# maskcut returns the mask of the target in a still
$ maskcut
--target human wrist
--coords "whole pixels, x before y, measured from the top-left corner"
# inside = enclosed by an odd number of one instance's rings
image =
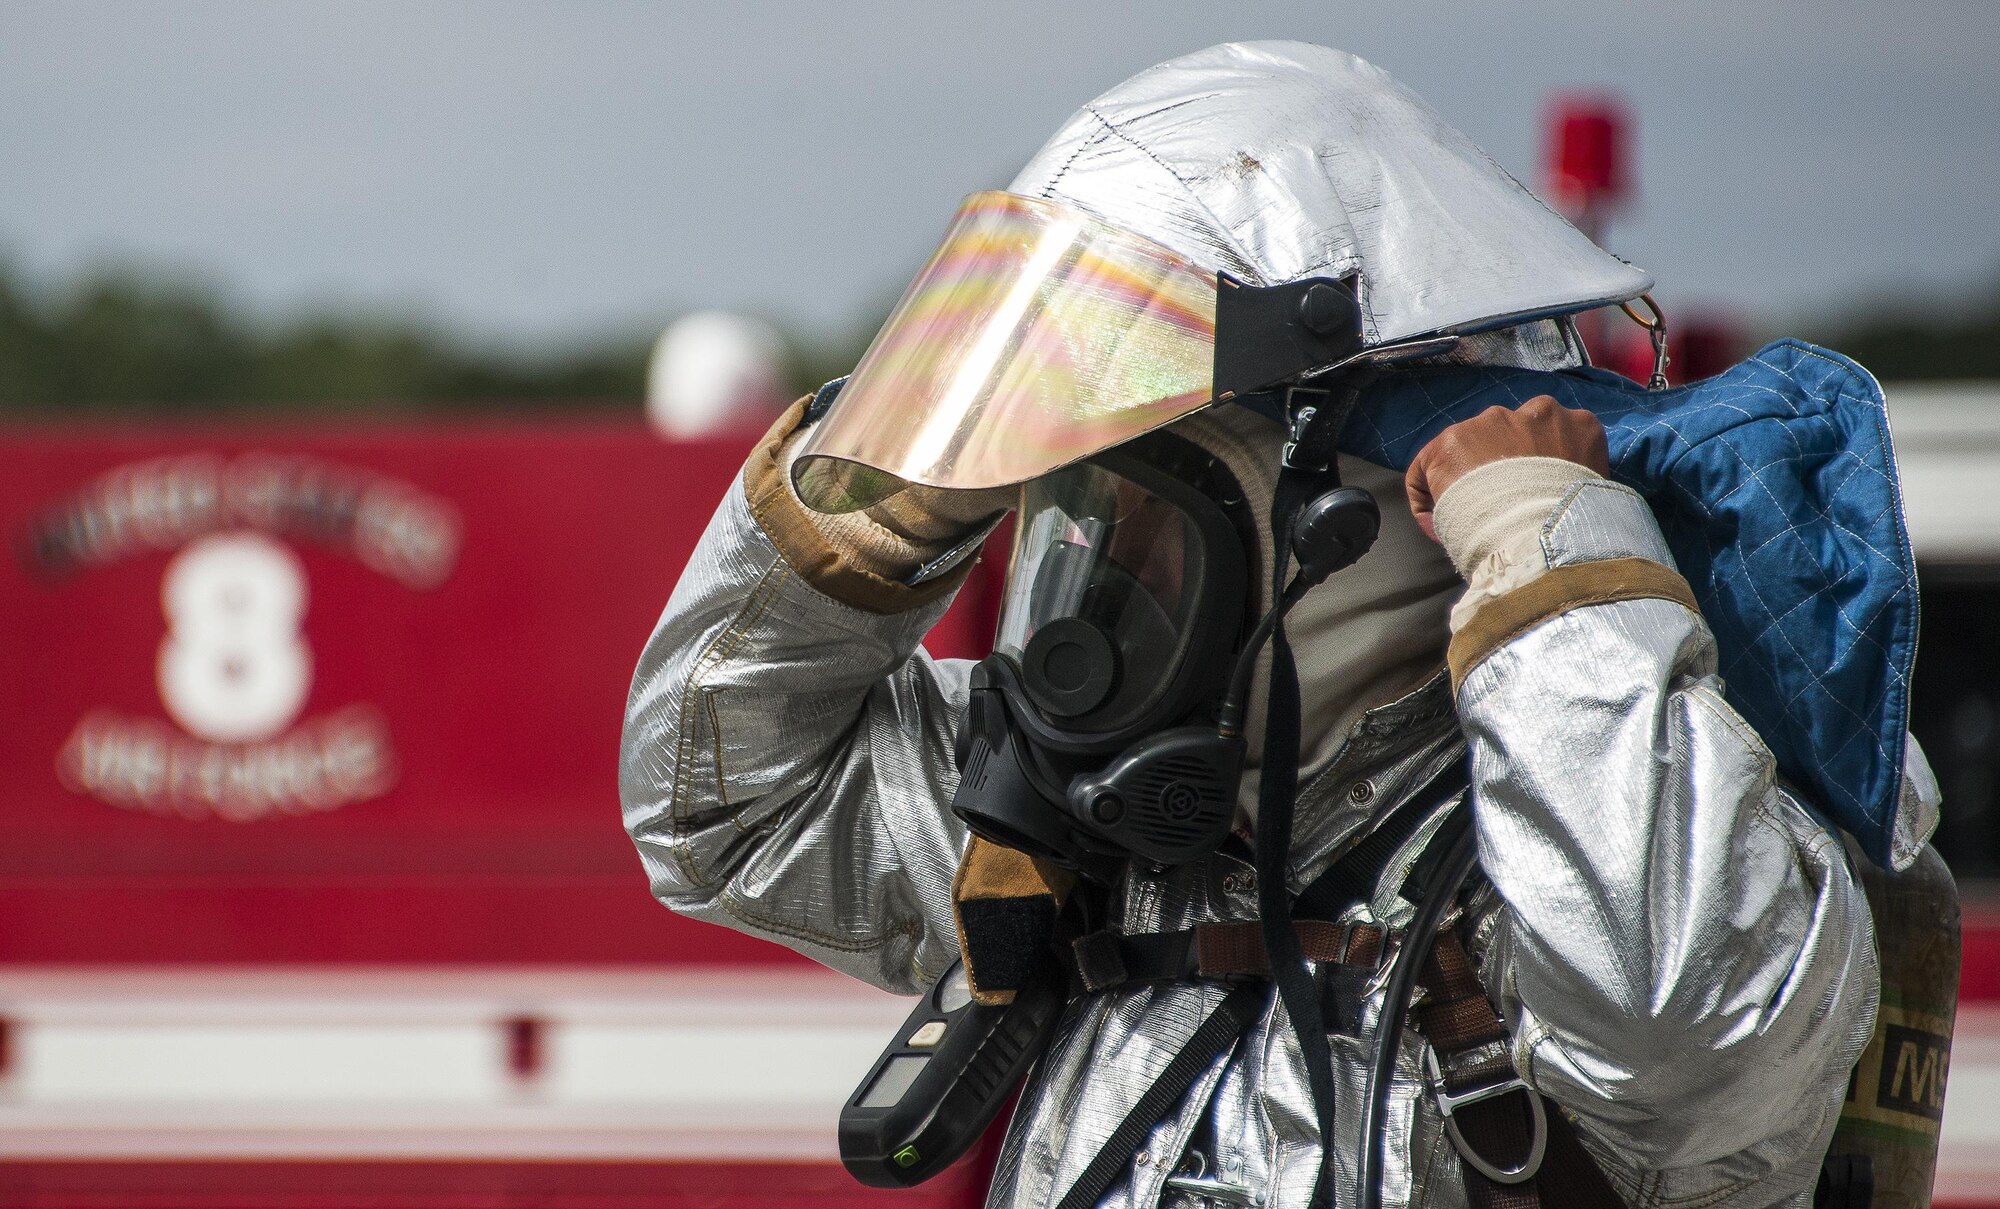
[[[1603,477],[1584,465],[1561,458],[1519,455],[1487,462],[1459,475],[1438,499],[1433,516],[1437,537],[1461,575],[1468,578],[1498,551],[1518,546],[1522,534],[1537,535],[1553,510],[1576,484]]]
[[[1433,518],[1438,539],[1469,586],[1450,614],[1450,629],[1456,634],[1484,603],[1529,583],[1546,570],[1540,539],[1546,521],[1578,483],[1601,478],[1590,468],[1557,457],[1525,456],[1499,459],[1479,465],[1457,478],[1439,499]]]

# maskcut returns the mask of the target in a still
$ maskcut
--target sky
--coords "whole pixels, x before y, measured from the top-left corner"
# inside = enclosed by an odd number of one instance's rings
[[[0,264],[54,287],[102,266],[136,266],[209,281],[260,314],[363,308],[426,318],[474,340],[526,349],[632,334],[698,305],[750,309],[818,341],[862,338],[929,251],[964,193],[1001,186],[1078,105],[1147,65],[1218,41],[1289,36],[1360,53],[1414,88],[1525,182],[1537,183],[1542,112],[1558,89],[1614,89],[1637,115],[1638,200],[1605,242],[1658,276],[1663,303],[1729,310],[1765,328],[1843,311],[1885,296],[1948,305],[2000,283],[2000,13],[1991,0],[1678,0],[1674,3],[1213,2],[800,3],[590,4],[328,2],[0,3]]]

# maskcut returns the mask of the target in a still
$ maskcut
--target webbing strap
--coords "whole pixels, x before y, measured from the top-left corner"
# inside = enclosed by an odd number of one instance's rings
[[[1489,1002],[1468,955],[1454,932],[1442,932],[1425,960],[1421,976],[1429,995],[1417,1014],[1417,1030],[1444,1056],[1507,1038],[1507,1032]]]
[[[1541,1171],[1534,1182],[1542,1209],[1624,1209],[1625,1202],[1618,1196],[1595,1161],[1584,1148],[1569,1118],[1559,1106],[1546,1099],[1548,1127],[1547,1147]]]
[[[1122,934],[1108,930],[1090,933],[1073,940],[1071,950],[1076,974],[1087,992],[1096,993],[1128,985],[1192,980],[1269,979],[1272,970],[1258,921],[1205,923],[1189,929],[1166,933]],[[1294,927],[1304,956],[1314,962],[1374,966],[1384,948],[1384,929],[1373,924],[1343,925],[1321,920],[1297,920]]]
[[[1454,758],[1417,792],[1301,892],[1294,904],[1294,915],[1312,918],[1336,918],[1354,903],[1370,899],[1385,868],[1446,799],[1467,789],[1469,773],[1464,758]]]
[[[1204,977],[1269,977],[1272,969],[1259,923],[1223,923],[1198,926],[1195,930],[1198,973]],[[1327,921],[1299,920],[1293,925],[1303,957],[1318,963],[1373,964],[1382,950],[1384,930],[1376,925],[1339,925]]]
[[[1539,1094],[1522,1085],[1510,1093],[1457,1106],[1450,1119],[1457,1135],[1452,1141],[1500,1167],[1515,1167],[1530,1153],[1537,1127],[1543,1132],[1544,1152],[1535,1177],[1519,1183],[1502,1183],[1487,1177],[1460,1151],[1462,1175],[1472,1209],[1618,1209],[1623,1204],[1581,1144],[1561,1109],[1543,1096],[1538,1107],[1528,1101]],[[1437,1055],[1441,1087],[1434,1089],[1450,1096],[1463,1096],[1519,1079],[1505,1044],[1509,1034],[1488,1000],[1470,958],[1455,932],[1442,931],[1425,960],[1422,977],[1429,996],[1417,1013],[1416,1027]]]
[[[1177,1106],[1200,1075],[1231,1046],[1262,1009],[1265,993],[1262,984],[1243,984],[1232,989],[1206,1019],[1109,1136],[1058,1205],[1056,1209],[1088,1209],[1095,1204],[1130,1163],[1147,1134]]]
[[[1319,994],[1293,930],[1288,875],[1301,739],[1300,685],[1281,610],[1275,616],[1269,646],[1271,657],[1254,848],[1260,918],[1274,982],[1301,1048],[1316,1120],[1323,1141],[1320,1168],[1309,1204],[1316,1209],[1330,1204],[1334,1105],[1333,1056],[1320,1009]],[[1290,391],[1287,395],[1289,435],[1272,501],[1271,530],[1274,539],[1269,600],[1278,602],[1285,594],[1293,527],[1299,510],[1317,493],[1338,486],[1335,440],[1366,378],[1358,376],[1346,384],[1338,402],[1330,392]]]
[[[1193,977],[1197,969],[1193,929],[1178,932],[1126,935],[1108,929],[1085,934],[1072,941],[1071,954],[1075,971],[1086,992],[1096,993],[1131,984],[1181,980]]]

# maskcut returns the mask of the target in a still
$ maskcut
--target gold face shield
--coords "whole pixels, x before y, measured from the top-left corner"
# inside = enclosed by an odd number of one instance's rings
[[[793,463],[794,486],[809,507],[838,513],[867,507],[913,483],[946,488],[989,488],[1025,482],[1178,419],[1212,401],[1218,278],[1153,242],[1060,204],[999,192],[981,192],[963,202],[936,253],[914,280]]]

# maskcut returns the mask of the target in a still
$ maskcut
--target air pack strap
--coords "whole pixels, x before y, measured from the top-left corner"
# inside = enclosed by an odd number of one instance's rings
[[[1410,795],[1394,813],[1380,822],[1353,848],[1336,861],[1300,893],[1294,901],[1294,914],[1312,918],[1336,918],[1353,903],[1371,900],[1385,869],[1444,804],[1460,798],[1467,788],[1469,775],[1465,759],[1456,752],[1422,789]],[[1450,844],[1433,837],[1404,885],[1406,899],[1425,881],[1429,863],[1434,864]]]
[[[1093,1204],[1128,1165],[1144,1135],[1176,1106],[1196,1079],[1264,1008],[1266,980],[1276,981],[1267,943],[1268,925],[1262,921],[1205,924],[1177,932],[1123,935],[1105,929],[1086,934],[1071,945],[1072,967],[1082,985],[1094,992],[1129,985],[1208,978],[1237,984],[1102,1146],[1060,1205],[1072,1209]],[[1367,979],[1398,935],[1375,925],[1334,923],[1325,918],[1293,919],[1287,929],[1301,959],[1320,963],[1320,983],[1307,982],[1313,1010],[1340,1032],[1354,1032]],[[1464,790],[1463,760],[1457,759],[1376,828],[1396,841],[1360,844],[1333,864],[1304,894],[1329,915],[1339,915],[1376,885],[1388,864],[1444,800]],[[1405,884],[1406,892],[1430,884],[1426,872],[1458,832],[1448,823],[1431,836]],[[1336,901],[1336,887],[1361,887],[1352,898]],[[1330,1053],[1323,1073],[1331,1080],[1330,1046],[1321,1032],[1317,1039]],[[1324,1197],[1331,1189],[1322,1181],[1315,1193]]]
[[[1087,991],[1094,993],[1129,985],[1194,980],[1268,980],[1272,973],[1260,922],[1206,923],[1176,932],[1123,935],[1106,929],[1087,934],[1071,942],[1074,971]],[[1293,927],[1304,956],[1313,962],[1373,966],[1384,948],[1385,930],[1372,924],[1343,925],[1321,920],[1297,920]]]

